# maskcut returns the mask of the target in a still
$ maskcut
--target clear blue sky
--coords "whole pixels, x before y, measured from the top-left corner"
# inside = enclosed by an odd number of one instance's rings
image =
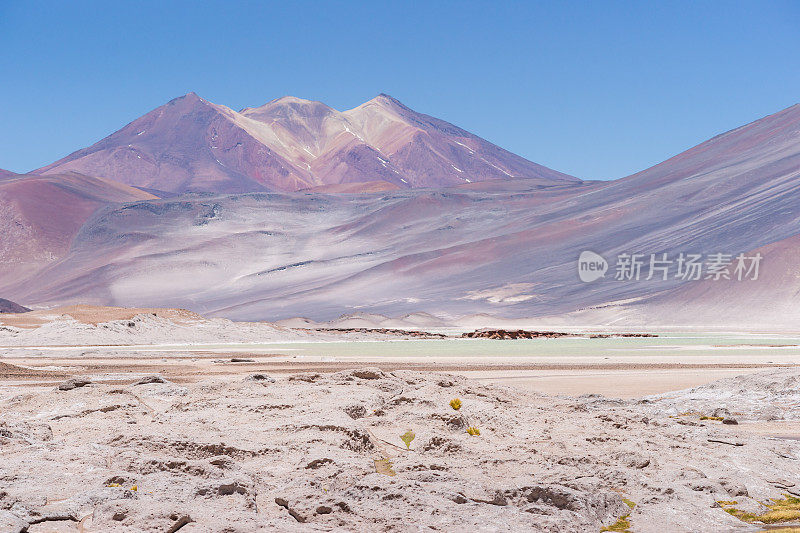
[[[96,141],[170,99],[190,91],[235,109],[257,105],[286,94],[323,101],[339,110],[352,107],[384,91],[415,109],[448,120],[531,160],[583,178],[615,178],[641,170],[714,135],[800,102],[800,1],[743,2],[407,2],[194,2],[164,1],[108,2],[66,1],[38,2],[0,0],[0,167],[20,172],[42,166]]]

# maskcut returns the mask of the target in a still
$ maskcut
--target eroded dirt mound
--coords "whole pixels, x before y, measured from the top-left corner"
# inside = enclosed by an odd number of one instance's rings
[[[106,322],[132,319],[138,315],[151,315],[181,323],[190,323],[194,321],[203,320],[203,317],[193,312],[183,309],[155,308],[135,308],[96,306],[82,304],[28,312],[18,311],[11,311],[0,317],[0,323],[12,326],[26,328],[37,327],[49,322],[58,317],[69,317],[80,323],[95,325]],[[0,313],[4,312],[0,307]]]

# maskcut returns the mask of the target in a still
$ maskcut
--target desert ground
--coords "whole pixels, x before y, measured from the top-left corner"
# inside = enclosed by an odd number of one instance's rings
[[[796,526],[800,517],[800,340],[796,334],[661,332],[653,338],[592,338],[588,335],[518,340],[462,339],[458,327],[431,328],[429,339],[412,329],[306,327],[209,319],[181,310],[77,307],[0,317],[0,532],[193,531],[759,531]]]

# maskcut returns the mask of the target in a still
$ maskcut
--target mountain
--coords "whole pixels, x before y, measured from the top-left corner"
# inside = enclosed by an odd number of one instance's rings
[[[0,297],[0,313],[23,313],[31,311],[29,309],[9,300],[4,299]]]
[[[142,188],[175,193],[194,192],[236,193],[262,191],[292,191],[345,184],[368,183],[367,190],[375,190],[374,182],[385,182],[384,188],[439,187],[479,181],[526,178],[542,184],[580,181],[575,178],[525,160],[451,124],[414,111],[387,95],[381,95],[352,110],[340,112],[321,103],[290,97],[279,98],[260,107],[244,109],[237,112],[190,93],[152,111],[104,139],[34,172],[40,174],[74,171],[89,175],[100,176]],[[359,192],[350,184],[346,189],[350,192]]]
[[[779,314],[800,304],[797,267],[792,267],[800,233],[800,106],[795,106],[716,137],[644,171],[613,182],[582,182],[511,179],[436,189],[399,189],[357,196],[297,192],[195,195],[105,206],[93,212],[72,239],[68,254],[46,268],[9,284],[0,277],[0,294],[33,304],[90,301],[112,305],[185,307],[199,312],[240,319],[276,319],[299,316],[326,321],[349,311],[393,316],[420,311],[448,316],[487,313],[511,317],[552,316],[578,312],[599,322],[651,318],[651,323],[667,323],[688,306],[702,303],[708,311],[698,312],[696,322],[754,324],[754,317],[775,317],[769,306],[780,302]],[[734,254],[758,250],[764,253],[764,285],[699,281],[645,279],[625,281],[614,280],[616,258],[623,253],[666,254],[673,258],[681,253]],[[604,279],[582,284],[577,275],[577,258],[585,250],[597,252],[612,264]],[[309,138],[328,138],[313,132],[335,130],[340,124],[327,109],[319,108],[320,120],[309,124]],[[389,150],[390,141],[376,130],[363,130],[365,142]],[[318,149],[328,153],[341,139],[334,136]],[[747,313],[719,317],[727,309],[739,309]]]
[[[0,170],[0,179],[11,177],[16,175],[16,173],[7,170],[1,169]]]
[[[29,276],[39,268],[64,256],[69,249],[72,239],[91,214],[101,206],[114,203],[153,200],[156,196],[125,185],[72,172],[47,176],[15,174],[0,181],[0,227],[4,228],[0,243],[0,279],[11,284],[20,276]]]
[[[682,327],[690,327],[701,324],[711,327],[726,327],[738,321],[756,329],[796,329],[800,317],[800,233],[745,253],[746,258],[751,258],[760,255],[761,259],[756,280],[752,274],[740,280],[733,273],[729,278],[699,280],[681,285],[672,290],[648,296],[637,301],[588,310],[583,317],[591,316],[592,322],[600,319],[628,325],[666,325]]]

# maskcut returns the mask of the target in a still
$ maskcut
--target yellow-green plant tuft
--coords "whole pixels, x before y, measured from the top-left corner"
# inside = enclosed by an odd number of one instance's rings
[[[377,473],[389,476],[397,476],[396,472],[393,470],[391,461],[387,457],[382,459],[374,459],[374,463],[375,469]]]
[[[630,526],[629,515],[624,515],[626,516],[621,517],[613,524],[609,526],[605,527],[600,530],[602,532],[611,532],[626,533],[630,533]]]
[[[449,404],[454,410],[458,410],[461,408],[462,404],[461,400],[458,398],[453,398],[449,403]]]
[[[800,519],[800,498],[785,494],[783,499],[772,499],[770,503],[764,502],[763,504],[769,509],[767,512],[760,514],[749,513],[733,507],[738,502],[732,501],[717,501],[724,511],[745,522],[760,522],[766,524],[776,524],[786,522],[792,522]]]
[[[404,434],[400,436],[401,440],[406,444],[408,450],[410,447],[411,442],[415,439],[415,435],[413,431],[409,428]]]
[[[631,500],[626,498],[622,498],[622,500],[631,510],[635,508],[636,504],[636,503]]]
[[[469,426],[467,429],[467,433],[472,436],[479,436],[480,434],[480,430],[475,426]]]

